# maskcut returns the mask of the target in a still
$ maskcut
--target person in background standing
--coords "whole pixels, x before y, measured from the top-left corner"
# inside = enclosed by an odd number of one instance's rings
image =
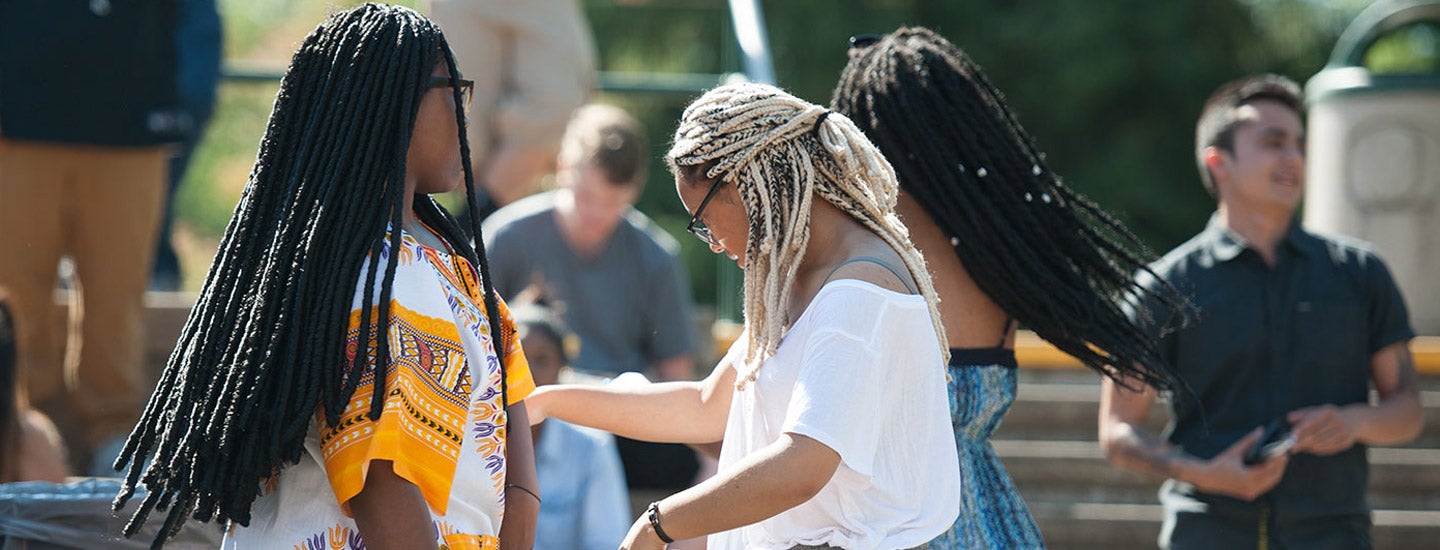
[[[176,85],[175,2],[10,0],[0,3],[0,284],[10,288],[18,326],[20,369],[32,402],[54,418],[72,448],[77,469],[105,471],[140,412],[153,375],[144,366],[144,298],[162,213],[171,143],[180,142],[183,131]],[[73,259],[77,279],[71,287],[68,332],[57,332],[54,316],[58,265],[64,255]]]
[[[1189,294],[1201,311],[1198,320],[1175,331],[1165,331],[1167,312],[1142,296],[1135,296],[1132,315],[1146,327],[1197,398],[1195,402],[1170,400],[1170,422],[1163,439],[1144,427],[1158,391],[1138,380],[1104,382],[1099,418],[1099,439],[1110,461],[1122,468],[1167,479],[1159,496],[1166,513],[1159,546],[1177,550],[1241,547],[1327,549],[1369,548],[1371,520],[1366,495],[1368,472],[1367,445],[1398,445],[1416,438],[1424,425],[1409,340],[1414,336],[1402,297],[1383,261],[1364,242],[1309,233],[1294,217],[1306,180],[1304,108],[1298,85],[1277,75],[1256,75],[1225,83],[1207,100],[1197,124],[1195,154],[1203,184],[1217,198],[1217,209],[1204,230],[1151,265],[1150,287],[1167,283]],[[1275,425],[1279,442],[1290,437],[1290,450],[1246,460],[1267,425]],[[1372,404],[1369,395],[1372,385],[1379,397]]]
[[[427,13],[449,35],[461,70],[476,82],[469,132],[473,165],[477,168],[477,182],[483,192],[475,206],[481,218],[536,191],[539,178],[554,169],[553,161],[570,115],[590,98],[595,87],[596,55],[590,29],[578,0],[430,0]]]
[[[179,291],[183,283],[183,273],[172,238],[174,215],[174,200],[197,146],[203,137],[214,109],[221,70],[223,43],[223,26],[214,0],[182,0],[179,4],[176,33],[177,81],[184,137],[169,165],[169,184],[166,195],[164,215],[158,233],[156,254],[149,287],[153,290]]]

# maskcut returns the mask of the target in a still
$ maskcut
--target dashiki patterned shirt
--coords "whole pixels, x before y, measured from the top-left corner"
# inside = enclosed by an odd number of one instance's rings
[[[396,474],[416,484],[428,505],[441,549],[496,549],[504,508],[506,465],[506,414],[501,399],[501,372],[484,307],[478,273],[464,258],[424,246],[403,232],[390,303],[388,341],[392,358],[386,370],[385,401],[380,420],[370,421],[374,359],[372,346],[371,372],[365,374],[334,429],[326,424],[323,412],[318,410],[299,463],[284,467],[276,476],[260,481],[249,527],[232,526],[223,543],[224,549],[281,548],[300,550],[357,550],[364,545],[347,504],[363,487],[368,464],[373,460],[391,460]],[[511,313],[502,301],[499,311],[508,343],[505,370],[509,403],[525,399],[535,387],[515,333]],[[348,328],[347,353],[352,359],[360,347],[361,300],[367,273],[360,273]],[[387,239],[379,265],[384,266],[391,251]],[[383,277],[377,276],[372,296],[378,297]],[[379,308],[374,307],[369,318],[375,319]]]

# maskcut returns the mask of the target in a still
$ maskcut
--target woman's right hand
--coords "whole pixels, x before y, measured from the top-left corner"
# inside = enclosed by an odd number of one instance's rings
[[[529,419],[530,426],[534,426],[544,421],[547,417],[545,403],[550,399],[549,394],[550,387],[544,386],[540,386],[524,399]]]

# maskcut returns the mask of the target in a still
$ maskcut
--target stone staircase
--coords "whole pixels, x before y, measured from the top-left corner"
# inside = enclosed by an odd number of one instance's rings
[[[1155,548],[1162,517],[1156,494],[1160,482],[1115,468],[1106,461],[1096,439],[1100,385],[1096,376],[1074,369],[1054,370],[1022,368],[1017,398],[995,438],[994,446],[1030,507],[1051,549],[1103,549]],[[1418,440],[1404,447],[1371,449],[1370,502],[1375,510],[1373,536],[1374,547],[1381,550],[1431,547],[1440,537],[1440,376],[1422,376],[1422,402],[1425,408],[1426,428]],[[1158,405],[1151,415],[1157,432],[1167,413]]]
[[[1096,438],[1100,379],[1033,335],[1022,331],[1017,340],[1017,357],[1022,365],[1018,395],[995,438],[994,446],[1020,489],[1051,548],[1086,550],[1155,549],[1162,515],[1156,495],[1159,482],[1112,467],[1104,458]],[[1404,447],[1371,449],[1370,502],[1374,508],[1372,537],[1376,550],[1440,547],[1440,426],[1440,337],[1425,337],[1412,344],[1419,369],[1426,426],[1420,438]],[[157,376],[171,350],[195,296],[186,294],[153,292],[147,295],[146,323],[149,358]],[[1157,432],[1167,414],[1159,404],[1150,416]],[[636,495],[639,509],[659,495]]]

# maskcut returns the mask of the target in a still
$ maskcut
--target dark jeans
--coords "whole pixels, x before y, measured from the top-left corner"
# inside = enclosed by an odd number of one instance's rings
[[[639,441],[616,436],[617,448],[624,468],[628,486],[633,489],[660,489],[674,492],[688,488],[693,483],[699,469],[699,463],[693,450],[683,444],[665,444]]]
[[[1370,535],[1371,521],[1369,515],[1361,514],[1317,517],[1276,522],[1264,507],[1259,513],[1239,513],[1212,508],[1212,512],[1180,511],[1168,513],[1159,540],[1160,548],[1170,550],[1259,548],[1263,537],[1269,541],[1263,547],[1272,550],[1368,550],[1371,546]]]
[[[171,238],[174,216],[174,200],[194,152],[198,144],[198,135],[181,144],[178,153],[170,159],[169,181],[164,204],[163,217],[157,235],[156,248],[149,286],[153,290],[176,291],[182,287],[182,273],[177,252]],[[200,128],[205,128],[203,119]]]

